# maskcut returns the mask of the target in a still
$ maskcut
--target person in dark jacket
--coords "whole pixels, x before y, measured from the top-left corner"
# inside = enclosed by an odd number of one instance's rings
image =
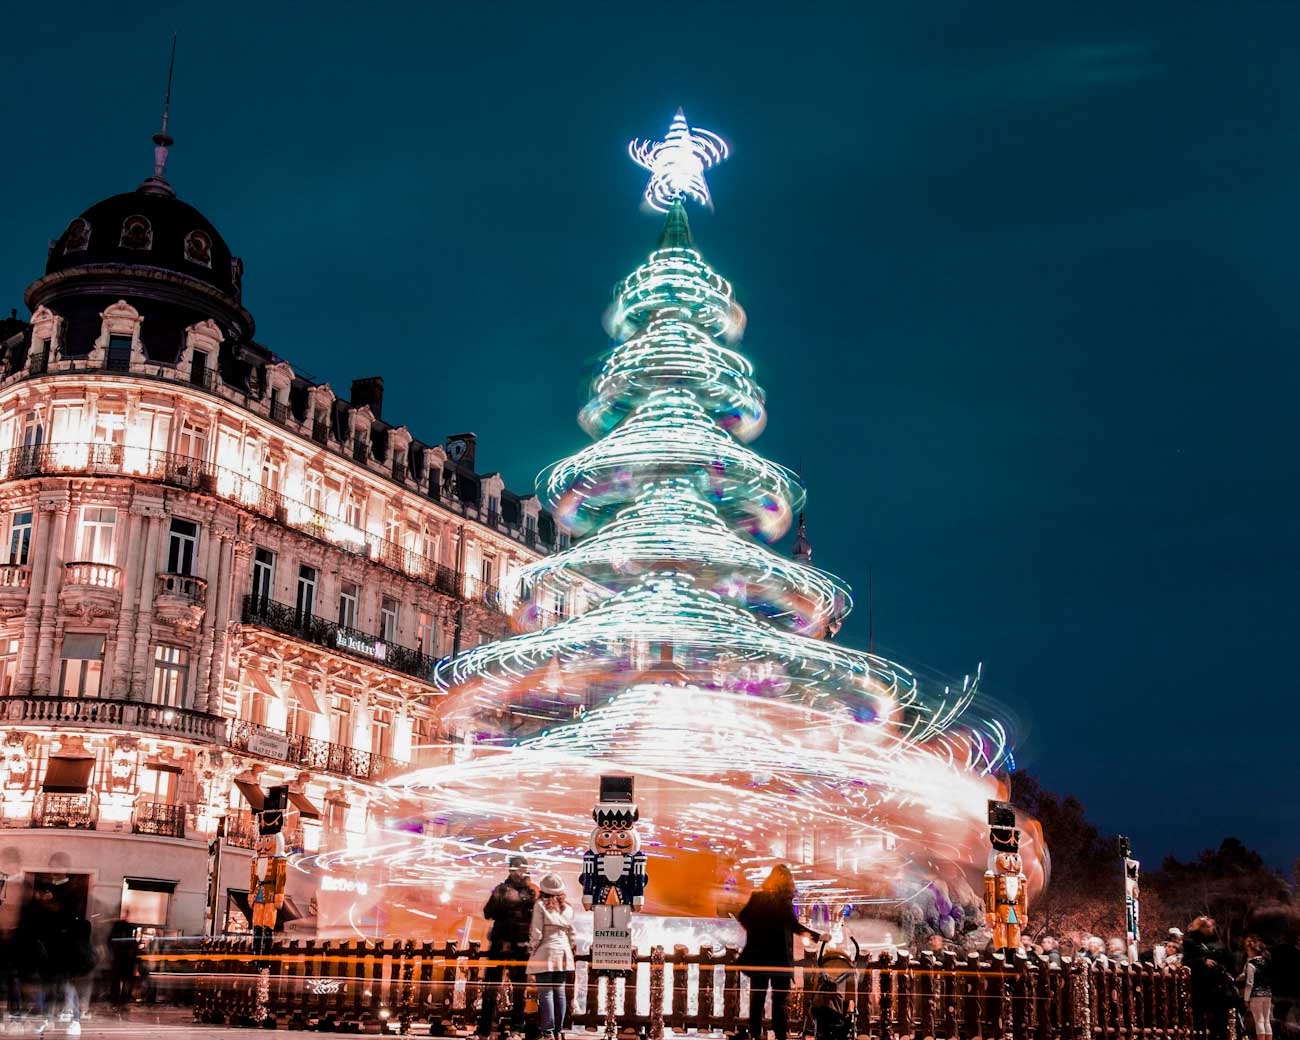
[[[1230,1013],[1235,1005],[1236,987],[1233,977],[1229,970],[1229,953],[1218,937],[1216,921],[1208,916],[1197,917],[1190,925],[1183,939],[1183,963],[1191,972],[1191,991],[1194,1028],[1212,1040],[1226,1040]]]
[[[496,1013],[501,979],[507,973],[512,985],[510,1040],[522,1038],[525,1016],[524,993],[529,955],[529,940],[534,906],[538,893],[529,879],[529,864],[525,857],[517,855],[510,858],[508,878],[493,889],[484,908],[484,917],[491,922],[489,937],[489,965],[484,971],[482,987],[482,1006],[474,1037],[485,1038],[491,1034]]]
[[[825,936],[805,926],[798,920],[794,908],[795,885],[789,867],[777,865],[739,913],[737,919],[746,932],[746,942],[738,962],[750,979],[749,1016],[750,1040],[764,1040],[763,1011],[769,989],[771,993],[773,1026],[776,1040],[787,1040],[787,1002],[794,967],[793,950],[794,934],[803,934],[825,942]]]

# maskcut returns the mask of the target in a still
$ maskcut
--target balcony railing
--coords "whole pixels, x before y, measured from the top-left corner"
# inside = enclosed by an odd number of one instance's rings
[[[153,801],[144,801],[136,803],[132,827],[133,833],[179,838],[185,838],[185,806]]]
[[[11,564],[0,565],[0,588],[19,589],[26,589],[30,587],[31,568],[27,565]]]
[[[355,438],[352,447],[352,456],[354,461],[363,465],[367,464],[369,460],[369,446],[365,440],[360,438]]]
[[[156,575],[155,595],[169,595],[185,600],[194,605],[201,606],[205,604],[207,583],[204,579],[195,576],[166,572],[161,572]]]
[[[222,734],[223,718],[184,708],[175,708],[148,703],[100,698],[9,696],[0,698],[0,719],[9,724],[34,724],[100,727],[129,731],[143,731],[218,743]]]
[[[128,476],[213,495],[318,538],[329,541],[335,547],[364,556],[413,579],[424,582],[450,595],[465,595],[456,591],[455,571],[420,554],[268,488],[238,472],[185,455],[119,445],[95,443],[58,443],[0,451],[0,481],[70,473],[112,476]],[[499,610],[499,596],[482,599]]]
[[[31,827],[50,828],[95,829],[97,816],[94,793],[82,793],[57,793],[40,791],[34,802],[31,820]]]
[[[419,651],[299,610],[294,606],[255,595],[247,595],[244,601],[242,621],[246,624],[253,624],[423,680],[429,683],[436,661]]]
[[[114,565],[88,561],[75,561],[65,564],[65,572],[64,587],[81,586],[101,589],[114,590],[119,589],[121,573],[120,568]]]
[[[230,719],[227,723],[227,743],[234,750],[260,755],[316,771],[325,771],[364,780],[381,781],[409,767],[389,757],[297,734],[289,734],[244,720]]]
[[[287,425],[290,415],[289,405],[283,401],[273,400],[270,404],[269,414],[272,421],[280,425]]]
[[[329,435],[329,428],[326,422],[317,420],[313,422],[311,436],[313,441],[324,446],[328,443]]]

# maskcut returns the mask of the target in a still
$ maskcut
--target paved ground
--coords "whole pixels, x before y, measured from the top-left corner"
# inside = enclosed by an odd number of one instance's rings
[[[206,1026],[193,1023],[189,1011],[184,1009],[147,1009],[137,1008],[121,1018],[107,1012],[94,1012],[82,1022],[82,1040],[126,1040],[137,1037],[162,1039],[175,1037],[187,1040],[227,1040],[237,1037],[253,1040],[259,1036],[290,1038],[322,1037],[322,1033],[280,1030],[273,1033],[253,1029]],[[21,1022],[0,1023],[0,1038],[7,1040],[11,1037],[36,1038],[43,1040],[60,1040],[67,1035],[67,1023],[56,1021],[50,1024],[43,1034],[39,1032],[40,1021],[26,1020]]]

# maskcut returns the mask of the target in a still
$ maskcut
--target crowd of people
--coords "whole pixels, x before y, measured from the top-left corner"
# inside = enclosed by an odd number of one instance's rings
[[[1059,939],[1049,934],[1022,938],[1023,948],[1053,963],[1079,959],[1102,965],[1119,966],[1137,963],[1188,967],[1190,974],[1193,1013],[1198,1031],[1203,1029],[1210,1040],[1225,1040],[1229,1023],[1237,1017],[1237,1036],[1273,1037],[1275,1023],[1286,1021],[1291,1005],[1289,1000],[1274,1001],[1275,996],[1290,996],[1296,988],[1295,976],[1300,964],[1300,949],[1293,943],[1270,946],[1258,935],[1246,934],[1239,951],[1233,953],[1221,939],[1215,919],[1202,915],[1190,923],[1186,931],[1173,927],[1156,943],[1139,950],[1137,945],[1117,937],[1106,938],[1086,933]],[[956,948],[939,933],[932,933],[917,948],[939,956]],[[979,952],[992,953],[991,944]],[[1281,992],[1275,992],[1282,977]]]

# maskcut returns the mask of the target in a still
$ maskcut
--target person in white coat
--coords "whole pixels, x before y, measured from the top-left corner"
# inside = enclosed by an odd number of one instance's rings
[[[541,1040],[555,1040],[563,1026],[567,1009],[566,984],[568,974],[574,970],[573,942],[574,932],[573,922],[574,910],[566,901],[563,882],[555,873],[549,873],[540,880],[540,897],[534,905],[530,934],[530,955],[527,972],[534,978],[538,994]]]

